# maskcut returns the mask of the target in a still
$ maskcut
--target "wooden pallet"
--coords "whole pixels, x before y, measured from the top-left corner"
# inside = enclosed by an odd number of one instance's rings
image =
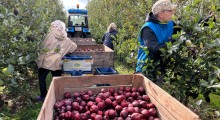
[[[158,111],[158,115],[160,119],[165,120],[197,120],[201,119],[194,113],[166,92],[152,82],[142,75],[140,74],[122,75],[118,74],[120,75],[106,75],[90,76],[76,77],[72,76],[54,77],[51,83],[49,90],[38,117],[38,120],[52,120],[53,118],[53,109],[54,103],[58,100],[63,99],[63,94],[68,91],[73,93],[74,92],[84,91],[91,90],[95,93],[99,93],[102,88],[108,88],[113,87],[117,89],[121,86],[141,87],[139,86],[141,86],[145,88],[146,92],[149,96],[152,103],[154,103]],[[112,86],[104,86],[100,87],[94,86],[98,84],[109,84]]]

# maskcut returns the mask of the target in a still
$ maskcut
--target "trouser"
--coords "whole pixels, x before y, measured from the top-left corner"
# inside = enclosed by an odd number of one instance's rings
[[[38,71],[39,84],[40,92],[40,96],[42,97],[46,97],[47,92],[46,79],[47,76],[50,71],[53,77],[56,76],[61,76],[61,72],[63,71],[59,70],[53,71],[47,69],[41,68],[39,68]]]

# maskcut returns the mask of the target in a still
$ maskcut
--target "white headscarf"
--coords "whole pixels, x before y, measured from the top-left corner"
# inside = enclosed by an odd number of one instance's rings
[[[50,30],[50,32],[52,32],[58,40],[63,40],[63,38],[67,37],[66,28],[65,23],[59,20],[55,20],[55,21],[51,23]]]
[[[77,45],[68,38],[65,30],[66,28],[64,22],[63,22],[59,20],[55,20],[55,21],[51,23],[50,30],[50,31],[45,39],[42,43],[40,49],[41,47],[41,50],[38,55],[38,57],[36,61],[39,68],[44,68],[50,70],[61,70],[62,68],[62,60],[63,56],[74,51],[77,47]]]

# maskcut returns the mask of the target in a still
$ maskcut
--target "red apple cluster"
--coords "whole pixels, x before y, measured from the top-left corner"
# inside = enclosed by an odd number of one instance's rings
[[[86,49],[79,49],[76,51],[87,52],[93,52],[91,51],[99,52],[103,52],[105,50],[101,49],[92,49],[88,48]]]
[[[122,86],[117,89],[117,92],[115,88],[112,88],[106,89],[102,88],[101,91],[96,95],[95,96],[91,90],[87,91],[75,92],[71,94],[70,92],[65,92],[64,95],[64,99],[57,101],[54,105],[54,120],[159,120],[155,105],[154,104],[150,102],[150,100],[149,96],[144,93],[146,93],[143,87],[135,88],[137,87],[124,87]]]

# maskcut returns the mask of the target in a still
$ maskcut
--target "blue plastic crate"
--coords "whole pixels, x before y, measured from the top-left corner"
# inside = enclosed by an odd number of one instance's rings
[[[82,76],[93,76],[93,72],[91,71],[83,71],[82,74]]]
[[[107,75],[114,74],[118,74],[118,72],[111,67],[103,67],[101,68],[96,68],[96,73],[99,75]]]
[[[64,74],[70,74],[72,76],[89,76],[93,75],[92,71],[87,71],[77,70],[74,70],[70,71],[63,71]]]
[[[73,71],[62,71],[66,74],[70,74],[72,76],[82,76],[83,71],[79,70],[80,71],[76,70],[71,70]]]

